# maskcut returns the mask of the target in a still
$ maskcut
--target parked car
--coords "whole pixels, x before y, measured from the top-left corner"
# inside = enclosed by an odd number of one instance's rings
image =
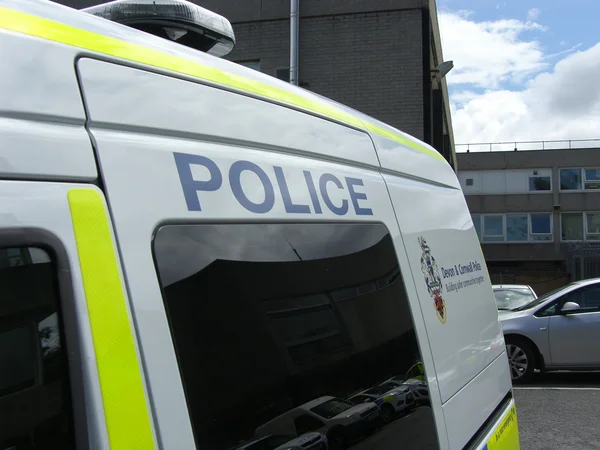
[[[261,437],[256,437],[238,445],[233,450],[328,450],[327,439],[322,433],[312,432],[303,434],[299,436],[289,435],[269,435]]]
[[[356,405],[344,400],[330,396],[323,396],[296,407],[271,420],[256,429],[255,435],[264,436],[275,434],[291,435],[312,432],[319,432],[326,435],[329,447],[333,450],[345,449],[347,445],[356,439],[370,434],[375,430],[379,413],[379,407],[373,402],[363,403]]]
[[[349,398],[347,401],[353,404],[359,404],[368,402],[372,402],[378,405],[380,409],[380,416],[382,421],[386,424],[392,421],[396,415],[409,409],[413,409],[416,405],[414,397],[409,386],[404,386],[393,383],[386,383],[379,386],[375,386]]]
[[[430,405],[429,390],[426,382],[416,378],[408,378],[408,379],[403,376],[395,376],[381,384],[388,383],[392,383],[395,387],[406,386],[410,388],[415,400],[417,405]]]
[[[559,370],[575,370],[600,369],[600,292],[600,277],[571,283],[546,294],[510,311],[498,311],[504,334],[511,375],[514,383],[526,382],[531,379],[535,369],[546,371]]]
[[[533,289],[527,285],[504,284],[500,285],[493,285],[492,287],[495,295],[497,307],[500,310],[512,310],[522,306],[536,299],[537,295]]]

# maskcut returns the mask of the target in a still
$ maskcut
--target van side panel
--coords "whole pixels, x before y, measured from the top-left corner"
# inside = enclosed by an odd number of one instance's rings
[[[448,163],[434,159],[423,153],[411,149],[395,140],[392,140],[375,133],[370,133],[372,139],[376,148],[382,169],[387,171],[401,174],[405,174],[413,178],[420,178],[424,180],[434,180],[438,184],[460,189],[460,185],[455,173]],[[397,133],[403,133],[382,123],[378,122],[378,125],[385,129],[393,130]]]
[[[89,108],[94,126],[114,128],[125,128],[163,134],[174,134],[184,137],[208,139],[214,141],[248,144],[256,141],[260,137],[261,147],[279,151],[293,152],[324,158],[351,161],[362,165],[379,166],[375,150],[368,134],[321,118],[238,94],[207,86],[136,69],[85,58],[78,61],[78,67],[84,86],[95,85],[95,89],[84,89],[85,100]],[[151,111],[139,107],[148,93],[152,93],[152,103],[161,106]],[[105,92],[112,92],[108,97]]]
[[[506,353],[505,351],[443,406],[444,413],[451,449],[462,449],[467,442],[472,439],[475,432],[486,420],[505,396],[512,388]],[[516,447],[510,450],[518,450]]]
[[[446,402],[504,351],[504,341],[489,277],[484,259],[463,194],[460,190],[440,187],[385,174],[385,179],[388,186],[412,269],[435,363],[442,403]],[[480,414],[480,410],[472,410],[475,423]],[[470,418],[464,417],[465,423],[472,423]],[[496,397],[489,395],[490,402]]]
[[[79,64],[81,87],[90,114],[89,129],[95,140],[99,164],[114,220],[157,424],[160,445],[171,448],[212,448],[206,440],[221,432],[223,439],[248,438],[261,423],[317,396],[336,395],[344,398],[396,376],[403,376],[418,359],[431,368],[431,354],[424,338],[425,328],[392,205],[383,178],[373,164],[374,148],[366,133],[241,95],[96,61],[82,60]],[[342,348],[323,346],[314,358],[298,362],[302,355],[286,349],[307,337],[294,338],[292,343],[281,341],[276,328],[268,332],[275,344],[272,348],[255,339],[256,330],[271,323],[252,306],[250,293],[261,295],[265,287],[279,291],[255,304],[267,304],[272,300],[327,294],[331,300],[317,306],[329,305],[340,310],[338,318],[352,343]],[[392,423],[385,435],[389,442],[414,442],[426,448],[448,449],[440,395],[434,382],[430,390],[432,408],[418,408],[415,413]],[[208,253],[240,249],[232,256],[219,256],[211,270],[218,271],[222,265],[244,263],[245,273],[263,260],[277,267],[280,242],[294,265],[308,263],[308,272],[275,278],[276,282],[255,281],[243,283],[243,274],[229,277],[220,285],[221,275],[195,282],[204,272],[199,264]],[[176,317],[193,317],[194,313],[169,315],[168,296],[178,291],[177,308],[190,302],[193,308],[207,307],[195,338],[193,330],[175,338],[171,331],[182,326]],[[313,245],[313,253],[340,247],[361,263],[334,272],[341,275],[330,284],[334,271],[323,270],[299,284],[315,264],[338,262],[339,255],[312,258],[307,251]],[[313,227],[333,228],[347,226],[386,228],[385,258],[373,254],[370,231],[348,236],[331,232],[325,241]],[[192,341],[215,324],[222,324],[211,339],[222,343],[193,357],[202,363],[190,375],[185,345],[197,352],[200,345]],[[248,229],[258,225],[266,236],[283,227],[297,227],[302,234],[255,244]],[[226,415],[245,425],[244,429],[231,425],[200,427],[197,413],[221,422]],[[289,330],[310,335],[310,314],[303,314]],[[170,279],[160,270],[182,266],[189,272]],[[188,98],[194,101],[168,111],[169,98]],[[374,273],[393,258],[393,273]],[[232,348],[230,337],[249,329],[242,340]],[[178,227],[187,230],[183,242],[169,230]],[[379,433],[369,448],[386,448]],[[203,378],[221,374],[213,383],[202,383]],[[202,396],[193,396],[208,385],[211,391]],[[133,93],[121,92],[120,86],[132,86]],[[329,333],[332,325],[328,322],[319,326]],[[279,292],[290,287],[299,291],[292,294]],[[207,236],[214,236],[206,246],[200,242]],[[373,255],[366,265],[361,255]],[[212,283],[219,285],[219,293],[214,295]],[[301,125],[302,136],[292,130]],[[222,396],[216,404],[213,397],[221,392]],[[250,356],[253,362],[239,366]],[[236,226],[241,232],[228,234]],[[154,95],[165,90],[169,96]],[[238,288],[243,295],[230,294]]]
[[[0,150],[0,177],[7,178],[90,181],[96,179],[97,174],[93,151],[89,137],[84,129],[85,114],[74,67],[76,53],[73,49],[46,41],[0,30],[0,53],[4,61],[0,65]]]

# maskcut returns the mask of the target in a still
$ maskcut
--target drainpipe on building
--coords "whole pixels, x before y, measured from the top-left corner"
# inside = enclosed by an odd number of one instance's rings
[[[299,34],[299,0],[291,0],[290,11],[290,84],[298,85],[298,74]]]

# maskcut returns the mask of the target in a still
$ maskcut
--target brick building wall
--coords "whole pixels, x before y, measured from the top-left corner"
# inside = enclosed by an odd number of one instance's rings
[[[304,18],[300,22],[299,80],[307,89],[347,105],[396,127],[420,139],[424,139],[423,79],[421,9],[338,15]],[[260,71],[275,76],[278,69],[289,68],[289,20],[273,20],[233,24],[237,42],[236,47],[226,58],[236,62],[260,61]]]
[[[439,82],[434,86],[429,71],[442,62],[440,41],[435,0],[301,0],[300,5],[299,81],[301,86],[372,116],[434,146],[457,170],[447,92],[441,94]],[[222,15],[230,21],[236,34],[236,47],[225,59],[243,63],[260,61],[260,71],[275,76],[289,73],[290,37],[290,0],[190,0],[201,6]],[[81,8],[104,2],[107,0],[53,0],[71,7]]]

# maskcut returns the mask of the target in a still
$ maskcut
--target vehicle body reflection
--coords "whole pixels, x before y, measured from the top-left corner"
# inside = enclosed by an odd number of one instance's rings
[[[253,438],[248,441],[241,444],[229,450],[328,450],[327,438],[324,434],[316,432],[310,432],[299,436],[291,435],[269,435]]]

